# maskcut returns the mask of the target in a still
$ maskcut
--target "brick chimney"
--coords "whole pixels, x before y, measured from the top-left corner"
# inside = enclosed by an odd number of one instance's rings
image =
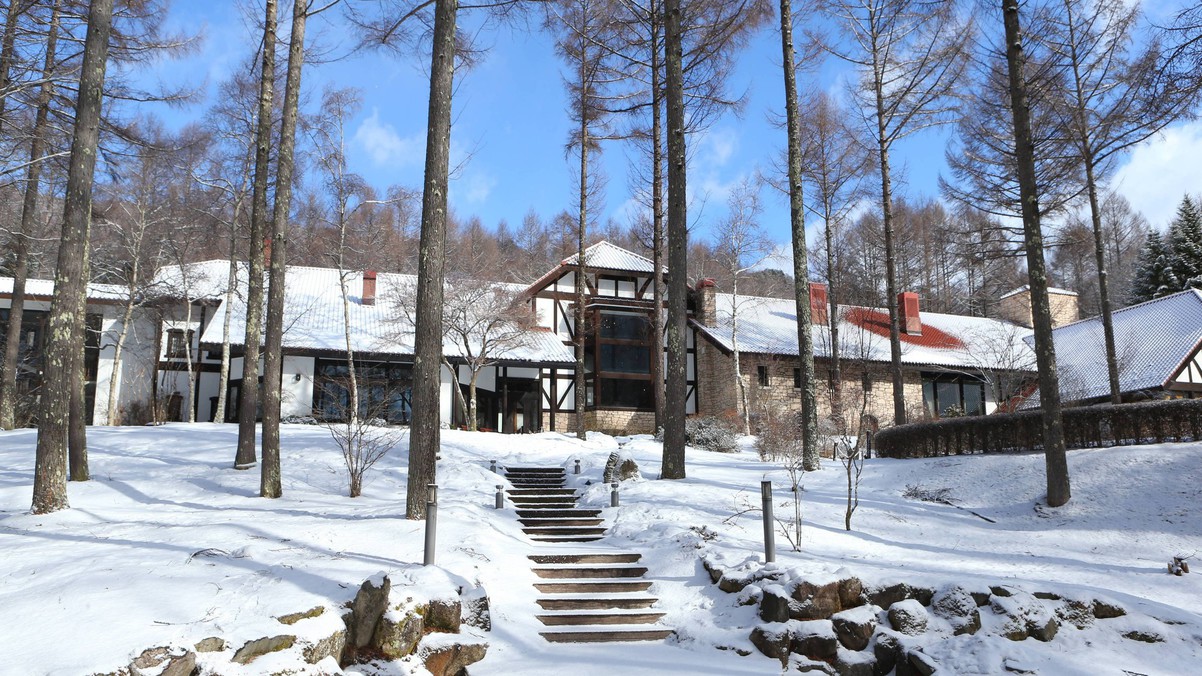
[[[370,270],[363,272],[363,286],[361,300],[362,305],[374,305],[376,300],[376,292],[377,272]]]
[[[811,317],[812,324],[819,325],[829,325],[829,310],[827,286],[823,283],[809,282],[809,293]]]
[[[902,332],[912,335],[921,335],[922,331],[918,294],[914,292],[902,292],[897,297],[900,328]]]
[[[696,293],[698,320],[702,325],[713,327],[717,325],[716,295],[716,281],[711,278],[705,278],[698,281],[696,285]]]

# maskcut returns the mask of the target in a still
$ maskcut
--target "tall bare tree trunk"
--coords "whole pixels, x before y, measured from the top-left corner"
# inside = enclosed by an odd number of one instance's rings
[[[839,318],[837,286],[835,282],[836,258],[834,251],[833,230],[831,209],[826,208],[824,219],[826,224],[825,231],[828,301],[829,307],[827,318],[830,341],[830,400],[832,417],[842,421],[842,367],[839,340],[838,318]]]
[[[61,0],[56,0],[53,5],[48,29],[42,73],[42,85],[40,89],[24,189],[20,225],[11,242],[13,249],[13,288],[3,361],[0,365],[0,429],[11,430],[16,425],[16,383],[29,262],[29,236],[33,229],[40,187],[40,179],[43,172],[41,158],[45,151],[49,109],[54,86],[51,77],[56,61],[59,21]]]
[[[15,54],[15,40],[19,27],[19,19],[24,9],[30,7],[32,3],[27,5],[19,0],[9,0],[7,11],[3,36],[0,40],[0,80],[0,129],[2,129],[6,121],[5,116],[7,100],[9,95],[8,90],[12,83],[11,76],[12,66]],[[54,8],[54,15],[57,20],[58,5],[56,1]]]
[[[874,85],[878,131],[877,137],[881,179],[882,216],[886,267],[885,275],[886,293],[886,303],[890,320],[890,369],[894,410],[894,424],[905,424],[907,420],[904,393],[904,382],[901,364],[901,352],[896,265],[896,253],[894,239],[894,222],[889,155],[889,147],[883,87],[883,64],[879,64],[878,51],[873,50],[875,80]]]
[[[652,278],[653,290],[652,339],[651,372],[655,413],[655,428],[657,432],[665,423],[664,348],[664,318],[663,314],[664,286],[663,270],[664,262],[663,145],[663,128],[662,124],[663,98],[661,83],[661,46],[662,6],[657,0],[651,0],[652,27],[651,32],[651,91],[652,127],[652,252],[654,270]]]
[[[1014,126],[1016,155],[1029,282],[1042,414],[1043,443],[1045,455],[1048,506],[1057,507],[1069,502],[1071,494],[1061,416],[1061,405],[1044,259],[1034,152],[1025,70],[1025,55],[1020,24],[1018,0],[1002,0],[1010,91],[1010,103]]]
[[[255,147],[255,165],[252,198],[247,303],[242,376],[239,407],[239,434],[234,469],[250,469],[256,462],[256,423],[258,418],[260,397],[258,382],[264,291],[264,241],[267,231],[268,206],[267,197],[269,180],[271,137],[274,104],[275,54],[277,19],[276,0],[266,0],[263,38],[261,46],[262,53]]]
[[[793,264],[800,372],[802,463],[804,471],[817,471],[820,467],[817,433],[817,411],[812,323],[809,295],[809,277],[805,227],[802,175],[802,156],[799,106],[796,88],[795,57],[791,0],[780,0],[780,15],[788,145],[788,165]]]
[[[131,264],[131,268],[127,284],[127,291],[128,295],[122,313],[121,326],[114,344],[114,352],[112,362],[112,373],[109,380],[109,387],[106,416],[106,424],[111,425],[119,424],[118,416],[119,378],[125,344],[129,334],[129,326],[132,320],[133,311],[136,304],[136,292],[139,281],[140,265],[139,267],[141,237],[139,238]]]
[[[66,463],[72,382],[73,353],[80,347],[73,343],[84,320],[82,309],[86,301],[87,238],[91,214],[92,190],[114,0],[93,0],[90,4],[69,166],[62,229],[55,280],[55,293],[50,312],[43,378],[43,395],[36,450],[32,511],[36,514],[48,513],[69,507],[66,490]]]
[[[406,517],[412,519],[425,518],[428,487],[436,479],[436,455],[440,444],[439,405],[440,376],[442,357],[442,316],[443,312],[448,179],[455,50],[456,18],[459,0],[436,0],[428,111],[428,121],[419,259],[418,284],[415,329],[415,355],[408,480],[406,500]]]
[[[76,311],[83,320],[77,325],[75,341],[76,348],[73,355],[74,362],[71,368],[71,393],[69,423],[69,481],[88,481],[90,477],[87,452],[86,431],[87,414],[85,390],[86,384],[85,359],[87,335],[86,316],[86,280],[85,292],[78,301]],[[87,280],[90,275],[90,261],[88,248],[85,244],[83,267],[83,279]],[[90,236],[90,218],[85,237],[85,243]]]
[[[227,276],[227,286],[224,303],[225,311],[223,319],[222,336],[222,347],[218,389],[218,399],[213,416],[215,422],[222,423],[226,421],[227,393],[229,384],[230,364],[230,330],[233,305],[238,277],[236,213],[231,223],[229,261]]]
[[[587,436],[585,421],[586,396],[585,387],[585,347],[586,315],[585,311],[586,293],[585,277],[587,270],[586,252],[588,196],[589,119],[590,115],[586,96],[581,96],[579,139],[580,147],[580,166],[579,203],[577,230],[577,263],[575,275],[574,340],[575,367],[574,374],[574,403],[576,418],[576,436],[583,441]],[[587,40],[582,37],[579,70],[579,82],[582,89],[588,88],[587,59]],[[594,369],[601,370],[599,362]]]
[[[661,479],[682,479],[686,477],[685,454],[685,422],[687,399],[687,259],[688,236],[687,221],[685,110],[683,72],[683,45],[681,0],[665,0],[665,56],[668,171],[668,195],[667,212],[669,283],[667,330],[667,378],[665,404],[663,456],[661,466]]]
[[[299,99],[304,60],[304,46],[308,7],[307,0],[297,0],[294,4],[289,47],[289,51],[278,153],[276,190],[273,214],[273,228],[264,352],[261,481],[260,496],[275,499],[282,495],[280,456],[280,431],[284,318],[284,306],[286,286],[286,256],[290,214],[296,128],[299,115]]]

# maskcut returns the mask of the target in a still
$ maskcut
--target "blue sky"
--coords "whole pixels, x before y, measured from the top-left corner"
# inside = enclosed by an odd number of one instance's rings
[[[463,218],[477,214],[489,228],[504,219],[516,227],[530,208],[546,219],[571,206],[574,190],[570,159],[563,154],[569,126],[560,64],[546,35],[533,28],[504,28],[480,33],[479,40],[490,49],[479,64],[458,79],[451,147],[457,161],[466,161],[452,185],[450,197],[454,213]],[[364,107],[349,127],[348,160],[351,168],[380,189],[392,184],[421,187],[427,98],[426,57],[416,52],[407,56],[363,54],[307,68],[304,81],[314,107],[324,86],[361,88]],[[784,142],[784,133],[770,122],[771,113],[783,109],[778,33],[764,29],[742,56],[731,89],[750,94],[743,116],[726,115],[715,122],[711,128],[690,138],[689,184],[695,237],[708,237],[707,226],[723,216],[728,191],[742,179],[770,169]],[[1202,124],[1179,124],[1134,151],[1129,162],[1115,175],[1113,184],[1158,227],[1163,227],[1184,192],[1198,192],[1202,161]],[[204,32],[204,42],[196,54],[179,62],[158,64],[157,76],[207,85],[209,92],[243,62],[254,41],[239,11],[228,4],[187,0],[173,5],[170,22]],[[925,133],[903,141],[895,150],[895,178],[903,194],[914,197],[936,196],[948,129]],[[626,175],[627,151],[621,144],[611,143],[604,149],[604,170],[608,180],[601,211],[626,224],[631,208]],[[783,196],[765,191],[763,225],[781,243],[788,241],[788,210]],[[334,54],[345,54],[351,41],[326,22],[318,21],[309,34]],[[811,79],[811,85],[839,91],[846,72],[831,64]],[[204,106],[166,112],[170,123],[177,124],[203,116]],[[1162,2],[1153,11],[1166,11]]]

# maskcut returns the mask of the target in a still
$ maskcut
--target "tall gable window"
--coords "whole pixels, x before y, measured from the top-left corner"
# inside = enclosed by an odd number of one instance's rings
[[[652,348],[652,332],[647,318],[644,314],[601,312],[597,316],[597,328],[591,337],[593,345],[588,350],[593,372],[588,374],[587,404],[591,406],[643,410],[652,410],[654,406],[650,375]]]
[[[194,333],[192,330],[185,331],[181,329],[171,329],[167,331],[166,354],[166,358],[186,358],[189,356],[188,347],[192,341]]]

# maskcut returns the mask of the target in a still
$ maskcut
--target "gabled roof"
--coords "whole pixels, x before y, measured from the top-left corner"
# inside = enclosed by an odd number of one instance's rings
[[[128,295],[126,287],[122,285],[112,284],[88,283],[87,288],[87,299],[91,301],[124,301]],[[54,289],[54,280],[40,279],[26,279],[25,292],[28,300],[48,300],[53,297]],[[0,296],[11,297],[14,286],[14,279],[10,277],[0,277]]]
[[[585,263],[588,267],[619,271],[651,274],[654,270],[654,262],[650,259],[612,244],[603,240],[585,249]],[[578,254],[573,254],[561,262],[561,266],[577,266]]]
[[[186,299],[194,301],[213,300],[221,300],[226,295],[230,264],[228,260],[220,259],[177,265],[160,266],[146,291],[151,296]],[[240,288],[245,288],[248,275],[248,264],[240,261],[237,265],[236,280]]]
[[[335,269],[288,266],[285,284],[284,348],[345,354],[346,340],[339,271]],[[381,272],[377,275],[376,304],[364,305],[361,297],[363,276],[360,271],[345,272],[349,300],[349,323],[351,327],[351,348],[358,353],[406,356],[414,354],[414,328],[394,302],[400,294],[413,293],[416,288],[416,276]],[[524,345],[495,356],[499,361],[565,364],[574,362],[574,354],[551,332],[531,329]],[[239,289],[231,313],[230,340],[232,345],[243,345],[246,317],[245,280],[239,280]],[[200,339],[206,345],[221,345],[225,313],[231,310],[223,300]],[[462,356],[463,349],[452,341],[444,341],[444,353],[451,359]],[[224,289],[223,282],[214,285]]]
[[[1070,290],[1052,287],[1047,287],[1047,293],[1054,295],[1078,296],[1078,293]],[[1029,285],[1023,285],[999,297],[999,300],[1007,298],[1029,291]]]
[[[1112,314],[1121,393],[1128,393],[1163,387],[1174,377],[1181,364],[1194,354],[1202,343],[1202,291],[1188,290],[1118,310]],[[1059,327],[1053,331],[1060,383],[1061,398],[1066,401],[1078,401],[1110,396],[1103,329],[1100,316]]]
[[[1030,330],[1010,323],[992,319],[926,312],[921,312],[923,333],[919,335],[902,334],[902,363],[914,366],[928,366],[953,369],[1034,371],[1034,354],[1023,340]],[[790,299],[738,296],[737,317],[733,314],[735,299],[734,295],[718,293],[715,297],[718,319],[716,328],[693,322],[703,335],[729,353],[737,337],[740,352],[795,357],[799,354],[795,302]],[[839,329],[840,356],[844,359],[860,359],[873,362],[891,361],[887,310],[854,306],[840,306]],[[812,327],[815,357],[830,357],[830,333],[825,325],[816,325]],[[731,330],[737,318],[737,334]]]

